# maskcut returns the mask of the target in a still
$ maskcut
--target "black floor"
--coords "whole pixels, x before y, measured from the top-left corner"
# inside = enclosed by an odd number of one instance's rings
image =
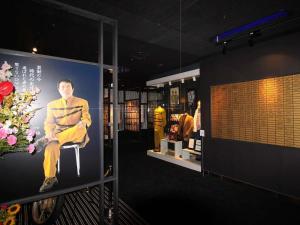
[[[138,213],[143,218],[152,225],[163,224],[203,224],[207,225],[212,224],[228,224],[232,225],[237,224],[249,225],[256,224],[280,224],[284,225],[291,224],[300,225],[300,207],[299,203],[287,198],[244,184],[225,179],[220,179],[220,177],[206,174],[203,178],[200,173],[153,158],[146,155],[147,147],[144,141],[129,140],[125,138],[120,138],[119,151],[120,197]]]
[[[71,193],[65,195],[64,199],[65,199],[63,207],[60,215],[53,225],[99,225],[99,190],[98,186],[89,189],[89,191],[83,190]],[[119,199],[119,225],[149,225],[138,215],[123,201]],[[20,212],[17,217],[17,225],[32,225],[31,218],[31,204],[23,204]],[[108,213],[108,209],[112,207],[109,204],[109,192],[107,188],[105,190],[105,224],[111,224],[112,220],[109,219]]]

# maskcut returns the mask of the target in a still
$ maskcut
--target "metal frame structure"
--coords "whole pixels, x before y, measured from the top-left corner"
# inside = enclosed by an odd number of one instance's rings
[[[99,95],[100,99],[99,106],[100,106],[99,113],[99,132],[100,144],[99,148],[100,152],[100,180],[82,185],[66,189],[43,194],[39,194],[32,197],[17,199],[8,203],[8,204],[21,203],[26,203],[42,199],[64,194],[86,188],[93,186],[100,185],[100,191],[99,195],[100,202],[99,206],[100,211],[99,212],[100,224],[104,224],[104,186],[106,183],[113,182],[113,201],[114,211],[113,224],[117,224],[118,218],[118,190],[119,192],[118,185],[118,132],[117,110],[118,104],[118,31],[118,24],[116,20],[91,12],[78,8],[53,0],[44,0],[40,1],[36,0],[31,0],[39,4],[43,4],[56,9],[61,10],[95,21],[99,23],[98,30],[98,61],[97,65],[99,66],[100,85],[100,91]],[[104,178],[104,137],[103,102],[104,93],[103,92],[104,88],[103,83],[103,69],[113,69],[113,116],[113,141],[113,175],[109,177]],[[107,24],[112,26],[113,32],[112,38],[113,42],[112,56],[113,58],[112,65],[103,65],[103,24]],[[43,57],[61,59],[60,57],[56,57],[40,55],[8,50],[3,50],[1,51],[15,55],[29,55],[32,57]],[[67,59],[67,60],[80,62],[80,60]]]

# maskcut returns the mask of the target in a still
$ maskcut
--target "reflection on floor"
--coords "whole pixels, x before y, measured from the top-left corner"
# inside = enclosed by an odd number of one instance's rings
[[[99,225],[99,208],[97,204],[99,197],[99,187],[92,187],[88,192],[85,190],[72,193],[65,195],[65,202],[60,216],[54,225]],[[119,199],[119,225],[147,225],[148,223],[146,222],[129,207],[126,203]],[[22,205],[22,209],[18,216],[17,225],[31,225],[30,219],[31,209],[31,204]],[[108,208],[109,204],[108,197],[109,199],[107,188],[105,191],[105,207]],[[110,220],[105,220],[106,224],[110,224]]]

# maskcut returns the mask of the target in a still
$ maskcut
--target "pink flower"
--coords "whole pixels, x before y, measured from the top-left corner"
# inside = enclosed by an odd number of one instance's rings
[[[31,154],[34,152],[35,148],[34,144],[30,144],[27,148],[28,152]]]
[[[1,128],[0,131],[0,139],[5,139],[7,137],[7,133],[5,129],[3,128]]]
[[[7,138],[7,140],[8,144],[12,146],[12,145],[16,144],[17,140],[17,137],[13,135],[9,135]]]

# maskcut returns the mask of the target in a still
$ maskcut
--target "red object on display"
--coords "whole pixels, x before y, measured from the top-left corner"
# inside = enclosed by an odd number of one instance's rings
[[[3,97],[0,93],[0,103],[2,103],[3,99]]]
[[[5,82],[1,82],[0,85],[0,95],[5,96],[9,95],[12,91],[13,91],[14,87],[12,83],[8,81],[3,81]]]

